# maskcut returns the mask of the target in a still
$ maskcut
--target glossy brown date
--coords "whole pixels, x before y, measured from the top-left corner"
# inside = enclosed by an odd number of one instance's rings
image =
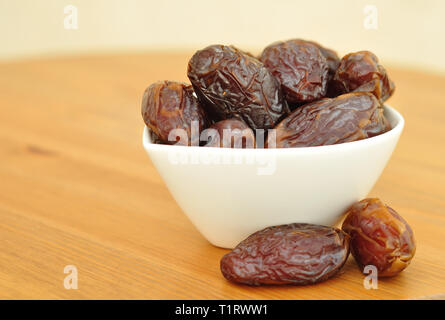
[[[261,55],[261,60],[265,65],[279,81],[286,99],[290,103],[294,103],[309,102],[324,97],[327,90],[328,74],[329,70],[328,63],[325,57],[321,52],[318,46],[312,43],[302,40],[295,39],[282,42],[277,42],[270,45],[264,49]]]
[[[206,147],[214,147],[237,148],[255,148],[255,136],[252,129],[240,120],[236,119],[228,119],[226,120],[222,120],[210,126],[207,130],[208,133]]]
[[[259,60],[231,46],[213,45],[196,52],[190,60],[188,66],[188,76],[200,101],[204,106],[208,114],[214,121],[235,118],[242,120],[253,129],[264,129],[271,128],[289,112],[288,106],[283,97],[279,83],[272,74]]]
[[[155,82],[147,88],[144,93],[141,110],[143,119],[148,128],[153,132],[152,136],[158,139],[154,142],[168,144],[199,145],[199,132],[194,135],[193,142],[191,129],[192,121],[196,121],[198,132],[208,126],[208,122],[204,112],[193,93],[192,86],[183,83],[170,81]],[[183,129],[186,134],[186,139],[177,140],[178,137],[174,135],[169,140],[169,135],[173,129]]]
[[[377,99],[372,94],[366,93],[350,93],[331,99],[327,98],[299,107],[275,127],[276,131],[276,148],[302,147],[329,145],[359,140],[378,135],[389,130],[390,126]],[[268,139],[268,148],[273,147]]]
[[[221,271],[225,278],[231,281],[251,285],[264,285],[285,284],[304,285],[318,283],[331,277],[339,271],[346,261],[349,254],[349,237],[339,229],[309,224],[295,224],[270,227],[253,234],[243,241],[232,251],[224,256],[220,263]]]
[[[313,41],[309,41],[305,40],[306,42],[311,43],[317,46],[320,51],[325,58],[328,64],[328,80],[330,80],[333,78],[336,71],[340,63],[340,59],[337,53],[333,50],[322,46],[318,43]]]
[[[385,69],[378,61],[378,58],[372,53],[368,51],[359,51],[361,52],[351,53],[343,57],[333,79],[331,91],[335,91],[337,95],[348,92],[370,92],[382,103],[388,99],[393,93],[395,89],[394,83],[389,78]]]
[[[376,198],[368,198],[356,203],[348,210],[347,215],[342,227],[343,231],[349,234],[351,238],[351,251],[354,257],[361,269],[368,265],[372,265],[377,268],[379,277],[383,277],[394,276],[406,268],[412,260],[416,250],[416,246],[412,230],[405,220],[391,208],[387,206],[380,200]]]

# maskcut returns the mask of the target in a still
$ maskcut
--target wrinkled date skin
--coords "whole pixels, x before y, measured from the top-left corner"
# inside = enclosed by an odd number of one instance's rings
[[[377,198],[369,198],[356,203],[348,210],[347,215],[342,227],[343,231],[349,234],[351,238],[351,251],[354,257],[361,269],[368,265],[373,265],[377,268],[379,277],[387,277],[396,275],[407,267],[415,254],[416,246],[412,230],[405,220],[392,209]]]
[[[221,271],[225,278],[231,281],[251,285],[266,285],[285,284],[304,285],[317,283],[325,280],[336,274],[347,260],[349,253],[349,237],[343,232],[336,228],[307,224],[291,224],[271,227],[253,234],[239,244],[234,250],[223,257],[220,264]]]
[[[208,114],[215,121],[233,118],[241,119],[253,129],[266,129],[271,128],[289,112],[287,104],[283,97],[279,83],[270,72],[263,65],[259,60],[231,46],[213,45],[195,53],[188,64],[188,76],[200,101],[205,107]]]
[[[372,94],[366,93],[352,93],[345,94],[333,99],[327,98],[299,107],[286,118],[276,126],[276,148],[302,147],[329,145],[355,141],[375,136],[384,133],[390,129],[389,123],[385,117],[378,101]],[[268,148],[273,147],[268,140]]]
[[[193,94],[193,90],[192,86],[183,83],[170,81],[155,82],[147,88],[144,93],[141,110],[143,119],[147,127],[151,129],[152,133],[151,137],[156,139],[155,142],[168,144],[199,145],[199,131],[196,135],[195,141],[191,141],[191,127],[192,121],[197,121],[200,131],[208,126],[208,122],[204,111],[198,103],[197,99]],[[188,141],[169,141],[168,137],[172,129],[184,129],[188,136]]]
[[[279,81],[286,99],[290,103],[310,102],[325,96],[327,91],[328,74],[329,70],[328,63],[325,57],[320,51],[318,46],[303,40],[294,39],[283,42],[277,42],[265,48],[261,55],[261,60]]]
[[[208,134],[207,140],[208,142],[204,145],[207,147],[214,147],[237,148],[255,148],[255,136],[252,129],[240,120],[236,119],[228,119],[226,120],[222,120],[212,125],[207,129]]]
[[[374,54],[368,51],[359,51],[361,52],[351,53],[343,57],[333,79],[331,91],[336,91],[337,95],[340,94],[350,92],[369,92],[375,95],[378,100],[382,103],[388,99],[393,93],[395,89],[395,85],[389,78],[386,71],[383,66],[379,64],[378,59]]]
[[[309,41],[305,40],[306,42],[311,43],[316,46],[317,46],[320,51],[325,58],[328,64],[328,76],[329,74],[328,80],[331,80],[334,76],[334,75],[340,64],[340,59],[337,53],[333,50],[322,46],[318,43],[313,41]]]

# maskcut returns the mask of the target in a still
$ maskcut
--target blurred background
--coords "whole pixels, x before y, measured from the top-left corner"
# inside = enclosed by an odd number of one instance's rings
[[[445,0],[168,0],[0,0],[0,298],[78,299],[204,299],[270,299],[331,298],[411,299],[445,292],[445,243],[442,239],[445,231]],[[375,52],[397,86],[395,93],[388,102],[404,115],[406,123],[402,137],[384,172],[370,194],[390,204],[412,225],[419,245],[414,263],[401,278],[379,282],[379,290],[363,290],[363,277],[351,259],[346,267],[347,271],[331,284],[297,289],[261,290],[233,287],[221,277],[218,262],[224,251],[209,246],[183,214],[142,147],[141,138],[144,125],[141,115],[141,102],[145,88],[155,81],[168,79],[187,82],[186,65],[194,51],[214,43],[231,44],[255,54],[274,41],[291,38],[311,39],[335,50],[341,55],[363,49]],[[79,290],[66,290],[63,282],[65,265],[79,267]],[[342,188],[341,181],[326,181],[336,188]],[[292,187],[293,180],[283,186]]]
[[[297,37],[315,40],[338,51],[341,56],[348,52],[366,49],[374,52],[385,65],[406,66],[441,73],[445,72],[445,24],[443,16],[445,12],[445,0],[361,0],[311,1],[281,0],[228,0],[220,1],[198,0],[181,1],[117,0],[0,0],[0,60],[18,59],[37,56],[70,55],[81,53],[121,52],[154,50],[159,51],[191,51],[213,43],[233,44],[255,53],[260,52],[263,47],[274,41]]]

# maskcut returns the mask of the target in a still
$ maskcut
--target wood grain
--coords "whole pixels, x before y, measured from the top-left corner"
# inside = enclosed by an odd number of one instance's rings
[[[351,257],[339,276],[318,285],[303,287],[264,287],[254,288],[228,283],[219,272],[219,260],[226,251],[212,246],[201,236],[182,213],[168,192],[141,145],[142,121],[140,115],[140,103],[143,90],[152,82],[163,79],[186,80],[185,69],[189,54],[152,53],[148,54],[84,56],[0,64],[0,298],[77,299],[402,299],[436,296],[445,292],[445,157],[445,77],[389,67],[389,71],[398,88],[389,103],[401,111],[406,120],[406,128],[397,149],[371,195],[380,197],[401,213],[413,227],[418,245],[417,253],[410,267],[397,277],[380,281],[378,290],[365,290],[362,276]],[[65,265],[76,265],[79,273],[79,290],[66,290],[63,285]]]

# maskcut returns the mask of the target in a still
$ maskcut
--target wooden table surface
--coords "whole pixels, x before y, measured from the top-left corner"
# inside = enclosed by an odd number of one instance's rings
[[[143,124],[140,114],[140,101],[145,87],[158,79],[186,80],[186,64],[190,54],[155,54],[101,55],[0,63],[0,298],[77,299],[284,299],[398,299],[442,296],[445,287],[445,77],[397,68],[387,68],[398,88],[389,103],[398,109],[406,118],[406,127],[394,154],[371,194],[380,197],[403,215],[413,228],[417,242],[417,253],[411,265],[397,277],[380,280],[378,290],[365,290],[362,276],[351,256],[339,276],[320,284],[304,287],[251,287],[235,285],[226,281],[219,272],[219,259],[228,251],[211,246],[197,231],[175,203],[142,147],[141,138]],[[64,267],[72,264],[78,269],[78,290],[64,288]]]

